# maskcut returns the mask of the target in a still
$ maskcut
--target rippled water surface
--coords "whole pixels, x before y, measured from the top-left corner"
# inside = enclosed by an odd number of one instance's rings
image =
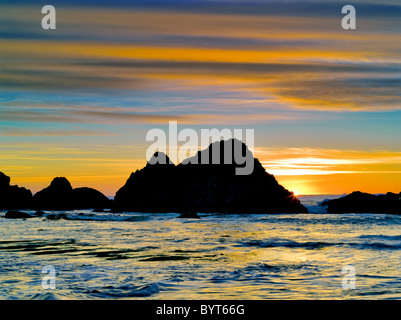
[[[323,214],[324,208],[317,205],[322,197],[305,196],[300,199],[310,210],[312,214],[244,215],[201,214],[200,220],[178,219],[178,214],[148,214],[132,213],[116,214],[81,211],[66,212],[68,220],[50,220],[44,217],[21,220],[3,219],[4,213],[0,213],[0,299],[281,299],[401,299],[401,216],[372,214],[351,214],[335,215]],[[42,289],[42,267],[52,265],[56,270],[56,290],[46,290]],[[353,265],[356,271],[356,289],[344,290],[342,286],[342,266]]]

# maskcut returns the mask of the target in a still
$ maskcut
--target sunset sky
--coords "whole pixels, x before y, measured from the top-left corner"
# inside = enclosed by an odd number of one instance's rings
[[[43,1],[0,1],[0,170],[12,178],[11,183],[26,187],[36,192],[48,185],[54,176],[66,176],[74,187],[93,187],[112,197],[132,172],[146,165],[146,132],[152,128],[168,129],[168,121],[178,121],[179,128],[191,128],[199,131],[203,128],[255,129],[255,155],[282,185],[298,194],[342,194],[358,190],[372,193],[401,192],[401,4],[400,0],[318,1],[241,0],[49,1],[57,9],[57,30],[43,30],[41,26]],[[341,8],[347,4],[355,5],[357,13],[357,30],[343,30]]]

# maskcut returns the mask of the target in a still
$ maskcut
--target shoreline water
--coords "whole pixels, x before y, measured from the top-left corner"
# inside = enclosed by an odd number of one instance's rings
[[[401,256],[401,217],[396,215],[378,214],[323,214],[319,213],[299,214],[200,214],[201,219],[178,219],[175,213],[158,214],[134,213],[108,214],[81,210],[66,213],[77,219],[53,221],[43,218],[22,220],[0,219],[0,299],[174,299],[257,299],[401,299],[399,260]],[[356,268],[357,289],[345,291],[342,286],[342,267],[351,264]],[[57,276],[55,290],[43,290],[42,285],[42,268],[49,265],[54,266]],[[324,196],[311,196],[303,199],[312,213]]]

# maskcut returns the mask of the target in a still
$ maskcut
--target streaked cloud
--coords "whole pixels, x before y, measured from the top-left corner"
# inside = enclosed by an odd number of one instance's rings
[[[396,151],[378,150],[346,150],[324,149],[298,148],[281,149],[277,150],[266,148],[255,148],[255,154],[258,156],[266,170],[270,173],[280,176],[315,175],[348,174],[366,173],[397,173],[401,174],[401,152]]]
[[[106,130],[101,129],[97,130],[79,129],[68,130],[46,129],[24,129],[5,127],[0,127],[0,136],[7,137],[46,137],[69,136],[111,136],[116,134]]]
[[[309,110],[347,111],[364,110],[370,111],[399,109],[401,86],[399,77],[401,66],[399,38],[399,15],[401,6],[396,2],[359,1],[358,6],[362,13],[358,18],[358,29],[348,33],[340,28],[339,4],[329,1],[318,2],[314,1],[291,2],[275,1],[268,4],[261,2],[246,3],[241,1],[187,2],[185,7],[174,1],[168,4],[163,2],[116,3],[113,8],[102,2],[93,8],[79,8],[80,15],[76,15],[77,8],[69,6],[58,7],[59,27],[52,36],[37,27],[36,7],[20,8],[5,6],[3,12],[7,14],[8,21],[3,32],[3,57],[11,61],[0,71],[0,83],[5,89],[16,90],[26,89],[48,91],[91,92],[95,96],[103,91],[130,90],[145,92],[175,91],[178,85],[181,90],[190,91],[202,86],[205,78],[221,83],[212,90],[218,92],[231,82],[241,83],[243,88],[247,88],[250,96],[262,95],[273,97],[288,109],[297,108]],[[227,7],[244,9],[237,12]],[[378,16],[371,14],[376,11]]]
[[[240,125],[260,123],[264,123],[272,121],[280,121],[299,120],[292,115],[278,114],[250,113],[246,115],[240,114],[235,114],[230,115],[222,114],[205,114],[191,113],[187,114],[183,113],[151,114],[140,113],[133,111],[120,111],[108,108],[95,110],[91,109],[80,109],[80,110],[64,108],[61,110],[57,109],[31,110],[24,108],[0,111],[1,122],[5,123],[9,122],[47,123],[53,123],[94,124],[110,125],[144,123],[149,124],[166,124],[170,121],[178,121],[183,125],[201,125],[207,123],[210,125]],[[77,135],[80,131],[84,135],[96,134],[99,135],[111,135],[111,131],[101,130],[97,131],[83,130],[78,131],[41,130],[43,135],[58,135],[64,132],[68,135]],[[34,130],[7,129],[5,135],[24,135],[24,132],[34,135]]]
[[[210,0],[130,0],[103,1],[53,0],[57,10],[57,30],[49,32],[40,29],[40,1],[0,1],[0,129],[1,143],[0,166],[19,183],[37,190],[47,185],[53,176],[66,175],[76,185],[89,185],[112,195],[132,171],[144,165],[146,131],[153,126],[164,127],[170,119],[187,126],[244,126],[255,128],[258,142],[256,154],[268,171],[278,175],[280,182],[313,192],[329,192],[324,179],[333,182],[335,192],[351,188],[354,177],[369,185],[369,190],[376,190],[373,182],[369,183],[369,175],[383,188],[396,188],[401,164],[397,138],[401,133],[397,120],[400,116],[401,62],[400,24],[401,6],[399,0],[354,0],[357,11],[357,30],[345,31],[341,29],[341,2],[329,0],[272,1]],[[366,150],[348,149],[349,144]]]

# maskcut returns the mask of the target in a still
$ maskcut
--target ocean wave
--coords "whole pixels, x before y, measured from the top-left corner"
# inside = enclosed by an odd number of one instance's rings
[[[79,221],[114,221],[139,222],[146,221],[150,219],[150,217],[149,216],[139,215],[129,216],[125,215],[111,214],[68,214],[65,219],[66,220]]]
[[[75,221],[117,221],[138,222],[147,221],[153,218],[158,215],[139,214],[131,215],[134,213],[125,213],[121,214],[115,213],[101,213],[87,212],[65,211],[47,212],[40,215],[36,215],[35,213],[30,211],[26,211],[26,213],[30,214],[32,219],[41,219],[47,221],[64,221],[68,220]]]
[[[332,246],[341,245],[343,244],[341,243],[318,242],[299,242],[288,240],[280,240],[266,241],[253,240],[246,242],[241,243],[246,246],[254,246],[266,248],[273,247],[281,247],[294,248],[315,249],[319,249]]]
[[[48,250],[57,248],[76,244],[76,239],[62,240],[55,239],[50,241],[42,240],[30,240],[4,241],[0,242],[0,250],[13,251],[29,251]]]
[[[393,240],[394,241],[401,240],[401,235],[385,235],[379,234],[381,235],[362,235],[357,238],[364,239],[372,239],[389,240]]]
[[[274,248],[279,247],[311,250],[315,250],[327,248],[332,247],[348,247],[360,249],[370,249],[377,250],[384,249],[397,250],[401,249],[401,243],[397,243],[371,242],[299,242],[288,240],[261,241],[258,240],[250,240],[252,241],[242,242],[239,244],[241,245],[253,247],[268,248]]]
[[[106,287],[87,290],[84,293],[89,295],[95,298],[105,299],[110,298],[119,298],[121,299],[126,298],[143,297],[147,297],[151,296],[160,292],[160,287],[158,283],[151,283],[146,285],[138,286],[133,285],[113,286],[106,286]]]
[[[54,293],[50,292],[46,292],[44,293],[39,293],[35,294],[28,299],[32,300],[61,300],[61,297]]]
[[[186,260],[191,259],[191,257],[187,256],[176,255],[172,256],[164,255],[160,255],[158,256],[154,256],[142,259],[139,260],[142,261],[169,261]]]
[[[312,266],[304,264],[282,264],[272,265],[264,263],[258,263],[258,264],[246,266],[243,270],[245,272],[274,272],[272,273],[287,272],[292,270],[296,270],[313,267]],[[316,266],[312,268],[316,269]]]
[[[311,271],[316,271],[318,267],[300,263],[302,264],[280,264],[272,265],[264,263],[258,263],[256,264],[248,265],[243,268],[235,270],[230,272],[226,271],[220,271],[215,273],[212,278],[209,279],[210,282],[217,283],[222,283],[232,281],[239,281],[262,280],[267,280],[272,277],[277,277],[281,273],[287,274],[292,271],[299,272],[302,270]]]
[[[370,226],[371,224],[383,226],[392,225],[401,225],[401,215],[379,214],[354,213],[342,214],[314,213],[309,214],[281,215],[262,215],[257,218],[256,222],[267,223],[272,225],[276,225],[282,228],[289,226],[306,226],[308,227],[316,225],[329,225],[327,226],[342,225]]]
[[[400,243],[396,244],[392,244],[377,242],[374,242],[370,243],[349,243],[348,245],[351,247],[360,249],[364,249],[383,250],[387,249],[390,250],[399,250],[401,249],[401,245]]]

